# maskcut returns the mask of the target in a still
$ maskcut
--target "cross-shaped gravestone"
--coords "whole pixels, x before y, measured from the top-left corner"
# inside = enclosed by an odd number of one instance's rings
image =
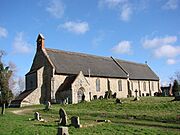
[[[138,92],[136,88],[135,92],[135,96],[137,99],[137,92]]]
[[[134,101],[139,100],[140,100],[138,96],[137,97],[138,90],[136,88],[135,93],[135,97]]]

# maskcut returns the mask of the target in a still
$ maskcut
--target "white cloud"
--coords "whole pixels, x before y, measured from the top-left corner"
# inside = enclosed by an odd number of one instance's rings
[[[154,55],[159,58],[162,57],[173,58],[179,55],[180,55],[180,47],[179,46],[165,45],[163,46],[162,46],[158,48],[154,51]]]
[[[165,81],[161,81],[161,86],[169,86],[169,81],[163,80]]]
[[[99,7],[107,7],[107,8],[116,10],[118,13],[119,15],[120,13],[120,18],[122,21],[126,21],[130,20],[130,18],[133,13],[133,9],[132,5],[129,0],[100,0],[99,3]]]
[[[122,41],[120,42],[115,46],[112,48],[112,50],[114,53],[121,54],[131,54],[132,52],[131,48],[131,44],[130,41]]]
[[[93,38],[92,42],[93,46],[97,47],[98,46],[99,46],[102,41],[103,41],[105,37],[105,33],[103,32],[99,32],[98,35],[97,34],[95,38]]]
[[[25,39],[24,34],[23,32],[19,32],[19,34],[18,32],[14,39],[13,44],[13,53],[20,53],[21,54],[30,53],[32,49],[31,47],[31,43],[30,45]]]
[[[165,58],[167,64],[170,65],[178,63],[178,60],[177,62],[176,57],[180,55],[180,46],[176,45],[173,45],[178,41],[177,36],[168,36],[164,37],[157,37],[150,39],[146,38],[148,37],[142,39],[141,42],[142,42],[142,46],[146,49],[150,49],[150,51],[152,51],[154,57],[157,58]]]
[[[118,5],[128,0],[100,0],[99,3],[99,7],[107,6],[109,8],[114,8],[118,6],[120,6]]]
[[[49,3],[48,7],[46,8],[46,12],[47,11],[53,16],[56,18],[61,18],[63,16],[65,8],[65,6],[61,0],[51,0]]]
[[[69,22],[65,22],[62,26],[61,24],[58,28],[63,28],[70,32],[72,32],[78,34],[82,34],[86,33],[89,29],[89,24],[86,22],[79,22],[67,21]]]
[[[178,0],[168,0],[162,7],[163,9],[170,10],[174,10],[178,8]]]
[[[120,14],[121,19],[124,21],[128,21],[129,20],[132,13],[132,9],[129,5],[125,4],[124,6],[123,4],[122,10]]]
[[[1,27],[0,28],[0,38],[6,38],[8,34],[8,32],[5,28]]]
[[[148,38],[142,39],[142,44],[144,48],[152,48],[159,47],[163,45],[172,44],[176,42],[177,41],[177,37],[175,36],[167,36],[163,38],[156,37],[152,39],[146,39]]]
[[[176,60],[174,59],[167,59],[167,64],[170,65],[176,64]]]

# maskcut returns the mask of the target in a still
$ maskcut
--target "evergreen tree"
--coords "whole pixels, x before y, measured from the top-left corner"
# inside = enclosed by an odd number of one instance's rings
[[[0,60],[0,84],[1,98],[2,110],[2,114],[4,114],[5,110],[5,104],[9,104],[12,98],[13,98],[13,94],[11,90],[9,88],[9,80],[12,74],[12,72],[13,71],[9,70],[9,67],[5,67],[5,69],[3,64]]]
[[[180,87],[177,80],[174,80],[172,91],[172,92],[175,97],[175,93],[179,91],[180,91]]]

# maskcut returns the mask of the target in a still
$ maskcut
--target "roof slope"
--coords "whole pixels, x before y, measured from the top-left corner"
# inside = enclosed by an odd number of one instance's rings
[[[77,75],[71,75],[67,77],[66,78],[63,83],[59,86],[58,91],[68,90],[71,89],[71,86],[75,79],[76,79]]]
[[[132,79],[140,79],[155,80],[159,80],[159,78],[151,69],[147,64],[142,64],[130,62],[122,60],[120,60],[116,59],[116,60],[123,69],[129,73],[129,78]]]
[[[85,76],[89,75],[89,71],[88,71],[90,68],[90,75],[92,76],[111,77],[123,78],[127,78],[127,76],[125,72],[116,64],[114,63],[112,59],[107,57],[103,57],[85,54],[80,53],[68,52],[58,50],[50,49],[46,49],[47,54],[48,54],[50,59],[55,67],[56,73],[65,74],[78,74],[80,70],[81,71],[82,71]]]
[[[35,90],[26,90],[24,91],[10,103],[13,104],[20,104],[22,101],[24,99],[31,93]]]

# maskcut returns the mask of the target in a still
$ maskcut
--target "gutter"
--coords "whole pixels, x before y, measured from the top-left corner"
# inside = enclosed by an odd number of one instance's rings
[[[129,78],[129,73],[118,63],[116,59],[114,59],[111,55],[112,60],[125,72],[128,78]]]

